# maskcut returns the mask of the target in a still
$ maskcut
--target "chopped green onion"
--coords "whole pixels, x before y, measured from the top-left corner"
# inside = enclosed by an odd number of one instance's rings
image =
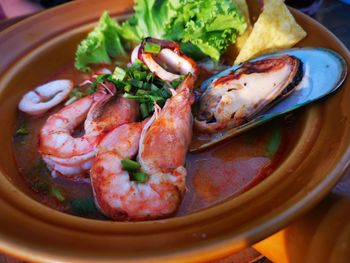
[[[166,82],[164,82],[162,86],[162,89],[166,90],[169,89],[173,89],[173,87],[170,83]]]
[[[114,71],[112,76],[117,80],[124,80],[124,79],[126,75],[126,71],[120,67],[116,67]]]
[[[86,96],[92,94],[96,91],[97,84],[95,82],[93,83],[85,90],[84,95]]]
[[[81,90],[80,92],[79,86],[75,86],[69,95],[69,99],[63,104],[66,106],[83,97],[86,96]]]
[[[150,88],[151,90],[151,91],[155,92],[159,90],[159,88],[155,85],[152,83]]]
[[[138,70],[146,68],[143,66],[145,66],[141,60],[137,59],[136,59],[129,69],[138,69]]]
[[[71,104],[80,98],[77,97],[75,96],[71,97],[64,103],[64,106],[70,105]]]
[[[178,87],[181,82],[180,78],[178,79],[176,79],[171,82],[171,84],[174,88]]]
[[[140,110],[142,117],[142,118],[146,118],[149,114],[147,105],[145,103],[141,103],[140,106]]]
[[[148,91],[140,89],[138,89],[135,95],[138,96],[147,95],[150,93]]]
[[[143,86],[143,82],[136,79],[131,79],[130,84],[135,87],[138,88],[142,88]]]
[[[135,171],[141,167],[141,166],[138,162],[128,159],[125,159],[121,160],[121,162],[123,170],[130,171]]]
[[[180,77],[174,80],[170,83],[172,87],[176,89],[180,84],[184,81],[185,77],[186,76],[182,75]]]
[[[146,79],[148,74],[146,73],[148,72],[140,71],[134,71],[133,74],[134,78],[138,80],[144,80]]]
[[[29,132],[27,128],[23,126],[24,127],[19,128],[15,133],[15,137],[27,135],[29,134]]]
[[[97,76],[95,80],[94,81],[84,93],[85,95],[89,95],[95,92],[98,85],[102,83],[112,75],[110,74],[104,74],[106,75],[101,75]]]
[[[151,90],[151,85],[153,84],[145,82],[144,81],[143,89],[146,90]]]
[[[167,87],[172,87],[170,84],[164,81],[159,78],[154,78],[153,83],[154,84],[158,86],[159,87],[160,87],[166,84],[169,86]]]
[[[30,180],[29,179],[30,184],[30,188],[34,191],[38,193],[46,195],[50,194],[51,190],[51,183],[50,185],[51,179],[51,174],[48,169],[45,162],[41,159],[30,169],[30,170],[27,175]]]
[[[163,89],[159,89],[157,92],[158,95],[163,98],[166,99],[171,97],[171,95],[167,90]]]
[[[139,183],[143,183],[147,182],[149,178],[148,174],[147,174],[143,172],[137,172],[132,174],[132,179],[137,182]]]
[[[126,92],[130,92],[132,88],[132,86],[128,84],[124,87],[124,89]]]
[[[156,43],[146,42],[145,46],[144,47],[144,51],[150,53],[158,54],[160,52],[161,48],[161,46],[160,45]]]
[[[282,138],[282,129],[279,127],[275,129],[274,130],[268,143],[266,150],[266,156],[271,158],[272,157],[276,154],[280,146]]]
[[[93,197],[87,197],[87,198],[71,200],[70,202],[70,206],[74,214],[81,215],[88,215],[92,214],[97,213],[97,210],[95,206]]]
[[[150,101],[147,103],[148,112],[153,112],[154,110],[154,103]]]
[[[51,188],[51,194],[59,201],[63,202],[65,199],[65,198],[60,191],[56,188]]]
[[[149,82],[151,82],[152,81],[154,77],[154,73],[150,72],[150,74],[149,72],[146,78],[146,81]]]
[[[149,95],[145,95],[139,96],[133,95],[129,93],[126,93],[122,96],[128,99],[138,100],[140,102],[145,102],[149,101],[156,102],[164,102],[164,98],[159,96]]]

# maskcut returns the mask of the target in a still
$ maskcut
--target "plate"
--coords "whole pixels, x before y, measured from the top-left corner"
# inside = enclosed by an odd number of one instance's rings
[[[213,207],[185,216],[147,222],[109,222],[86,219],[64,214],[47,207],[30,197],[30,193],[18,173],[13,155],[12,137],[16,114],[16,105],[28,86],[35,86],[71,60],[77,44],[93,26],[104,9],[109,9],[112,15],[122,19],[132,12],[132,1],[94,0],[72,2],[36,15],[19,23],[0,33],[0,150],[0,250],[23,259],[39,261],[99,262],[140,260],[178,262],[179,260],[190,261],[210,260],[226,256],[253,244],[284,227],[290,222],[316,205],[330,190],[342,176],[350,160],[350,103],[350,79],[346,80],[341,90],[334,95],[299,111],[300,117],[300,133],[293,149],[277,170],[257,186],[235,198],[230,199]],[[292,10],[296,19],[308,33],[308,37],[301,42],[298,46],[315,47],[323,47],[335,50],[350,64],[350,54],[339,40],[322,26],[310,18],[296,11]]]

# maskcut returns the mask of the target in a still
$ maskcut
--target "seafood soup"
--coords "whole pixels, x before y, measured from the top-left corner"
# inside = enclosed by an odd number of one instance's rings
[[[282,1],[266,1],[257,27],[252,27],[245,1],[181,1],[175,5],[171,0],[149,5],[142,0],[135,2],[135,14],[123,22],[116,21],[105,11],[95,27],[76,48],[75,60],[54,74],[42,80],[40,86],[28,88],[18,105],[18,120],[13,138],[18,168],[35,199],[48,206],[66,213],[89,218],[122,221],[150,220],[186,215],[210,207],[249,190],[274,172],[290,153],[301,131],[298,113],[291,113],[236,137],[221,141],[232,129],[242,127],[292,93],[302,81],[305,72],[302,59],[292,55],[269,55],[259,60],[248,60],[266,52],[264,45],[255,49],[247,35],[264,36],[266,31],[277,31],[264,24],[264,16],[271,16],[271,9],[284,14],[290,27],[289,37],[269,41],[268,52],[288,49],[305,37],[306,33],[296,22]],[[237,61],[241,64],[235,70],[230,67]],[[196,145],[205,146],[196,152]],[[281,34],[285,35],[284,29],[279,27]],[[234,54],[236,49],[241,49],[239,54]]]
[[[298,136],[298,115],[294,113],[235,138],[201,152],[187,154],[185,167],[188,171],[186,182],[186,189],[184,197],[176,215],[185,215],[209,207],[246,191],[271,174],[280,164],[293,146],[293,142]],[[79,216],[98,219],[109,219],[96,208],[94,203],[93,194],[90,184],[84,181],[73,181],[58,177],[52,177],[37,149],[40,130],[49,116],[63,107],[62,103],[40,117],[31,117],[19,111],[18,123],[14,137],[15,156],[20,171],[26,183],[31,190],[33,198],[46,205],[63,212]],[[43,82],[55,79],[68,79],[75,83],[80,83],[90,77],[89,75],[76,71],[72,64],[63,69]],[[195,132],[192,139],[194,143],[206,139],[205,135]],[[83,128],[79,126],[74,132],[78,137]]]

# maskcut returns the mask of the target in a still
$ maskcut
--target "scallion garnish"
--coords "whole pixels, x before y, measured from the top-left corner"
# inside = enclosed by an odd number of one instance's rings
[[[151,101],[146,103],[147,104],[148,112],[153,112],[154,110],[154,102],[153,104]]]
[[[138,80],[146,80],[148,73],[144,71],[134,71],[133,74],[134,78]]]
[[[52,186],[51,190],[51,194],[59,201],[62,202],[66,199],[65,198],[61,192],[57,188],[53,188]]]
[[[165,99],[170,98],[171,96],[170,92],[166,91],[168,90],[163,89],[159,89],[157,92],[157,94],[161,97]]]
[[[122,80],[120,81],[124,80],[124,79],[126,75],[126,71],[120,67],[116,67],[112,75],[116,80]]]
[[[89,88],[85,90],[84,95],[89,95],[95,92],[98,85],[104,82],[110,74],[104,74],[106,75],[101,75],[97,76],[95,80],[93,82],[89,87]]]
[[[121,162],[123,170],[130,171],[134,171],[138,170],[141,166],[138,162],[128,159],[125,159],[121,160]]]
[[[136,70],[136,69],[139,70],[147,70],[147,68],[143,63],[141,60],[137,59],[133,62],[133,63],[129,69]]]
[[[161,48],[161,46],[160,45],[156,43],[146,42],[145,46],[144,47],[144,51],[148,53],[152,53],[157,54],[160,52]]]
[[[130,92],[132,88],[132,86],[128,84],[126,85],[125,85],[124,89],[126,92]]]
[[[148,82],[152,82],[154,78],[154,73],[151,72],[147,74],[146,81]]]
[[[148,181],[149,177],[149,175],[143,172],[137,172],[132,174],[132,179],[137,182],[140,183],[144,183]]]
[[[140,96],[149,94],[149,91],[144,90],[142,89],[138,89],[136,93],[136,96]]]
[[[138,88],[142,88],[143,86],[143,82],[136,79],[131,79],[130,83],[133,87]]]
[[[279,127],[278,127],[274,129],[271,135],[271,137],[267,145],[265,155],[270,158],[271,158],[277,153],[279,148],[281,144],[282,138],[282,129]]]
[[[155,92],[159,90],[159,88],[155,85],[152,83],[150,89],[152,92]]]
[[[127,171],[131,174],[130,175],[131,180],[133,180],[139,183],[143,183],[147,181],[149,176],[146,173],[137,171],[141,168],[141,166],[138,162],[128,159],[122,159],[121,162],[123,170]]]
[[[140,106],[140,110],[142,117],[142,118],[146,118],[149,114],[148,108],[146,103],[141,103]]]
[[[20,127],[17,131],[16,129],[15,136],[15,137],[22,136],[30,134],[29,133],[28,129],[24,126]]]
[[[86,94],[80,90],[79,86],[75,86],[72,90],[70,94],[69,95],[69,99],[63,104],[66,106],[83,97],[87,95],[88,94]]]
[[[177,88],[182,81],[183,83],[184,78],[185,77],[181,76],[179,78],[174,80],[171,82],[171,86],[174,88]]]
[[[88,215],[97,213],[97,209],[96,209],[93,197],[89,197],[91,196],[85,198],[79,199],[75,199],[70,201],[69,203],[73,213],[80,215]]]

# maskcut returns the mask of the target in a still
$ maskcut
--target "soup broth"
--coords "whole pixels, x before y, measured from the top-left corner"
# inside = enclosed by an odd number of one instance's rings
[[[289,115],[268,124],[199,153],[188,153],[186,159],[186,168],[188,172],[186,184],[186,191],[181,205],[177,213],[178,216],[188,214],[209,207],[236,196],[251,188],[268,176],[279,166],[291,148],[297,132],[297,115]],[[89,181],[81,182],[67,180],[59,177],[53,178],[50,173],[37,150],[39,132],[48,117],[63,106],[59,105],[42,116],[36,117],[31,117],[19,112],[17,131],[25,126],[25,132],[17,132],[14,137],[15,156],[19,169],[26,183],[33,193],[34,198],[48,206],[63,212],[79,216],[97,219],[108,219],[97,210],[94,203],[92,190]],[[70,79],[75,83],[79,83],[88,78],[88,75],[77,72],[71,64],[47,80],[58,79]],[[201,139],[201,135],[194,133],[193,138],[194,142]]]

